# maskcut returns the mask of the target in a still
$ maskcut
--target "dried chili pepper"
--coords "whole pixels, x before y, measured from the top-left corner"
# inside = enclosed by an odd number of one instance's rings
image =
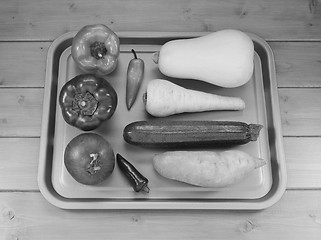
[[[148,183],[148,179],[141,174],[134,166],[123,157],[119,154],[116,155],[117,163],[121,171],[126,177],[128,181],[129,181],[135,192],[139,192],[142,191],[148,193],[150,189],[149,189],[147,185]]]

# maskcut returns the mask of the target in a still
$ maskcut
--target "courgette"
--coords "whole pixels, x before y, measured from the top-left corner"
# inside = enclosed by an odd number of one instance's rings
[[[237,121],[183,121],[161,120],[153,120],[149,121],[139,121],[128,124],[123,131],[123,137],[126,142],[130,144],[146,147],[198,147],[209,146],[213,147],[220,146],[228,146],[245,144],[251,141],[256,141],[263,126],[259,124],[249,124]]]

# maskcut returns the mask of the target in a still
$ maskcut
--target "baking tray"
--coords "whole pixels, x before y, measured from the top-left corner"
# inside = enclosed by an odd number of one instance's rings
[[[61,36],[54,41],[48,50],[41,136],[41,143],[39,161],[38,183],[41,192],[48,201],[58,207],[68,209],[261,209],[269,207],[280,199],[286,188],[286,170],[283,149],[281,125],[273,54],[269,46],[264,40],[253,34],[248,33],[255,45],[254,63],[255,67],[252,79],[246,84],[240,87],[232,89],[226,89],[195,80],[180,80],[166,77],[161,74],[151,58],[153,52],[157,51],[166,42],[174,39],[197,37],[208,33],[167,33],[145,32],[118,32],[121,44],[121,52],[117,69],[111,74],[105,77],[114,87],[118,95],[118,105],[115,113],[112,118],[97,129],[93,131],[105,137],[111,144],[115,153],[119,153],[132,162],[149,180],[150,194],[135,193],[121,174],[116,165],[114,172],[107,180],[97,186],[88,186],[80,184],[73,179],[66,170],[62,160],[65,147],[72,138],[83,132],[66,124],[62,118],[57,99],[60,90],[64,83],[73,77],[82,73],[75,64],[70,53],[70,49],[73,37],[77,32],[70,32]],[[243,98],[246,104],[246,109],[242,111],[222,111],[176,115],[167,118],[175,120],[231,120],[263,124],[258,141],[235,147],[267,160],[267,165],[254,171],[244,181],[227,188],[215,189],[201,188],[163,178],[156,173],[152,166],[152,156],[157,153],[165,151],[165,149],[148,149],[130,145],[124,142],[122,135],[123,128],[130,122],[154,118],[145,113],[144,104],[141,97],[149,80],[155,78],[163,78],[185,87],[227,96],[237,96]],[[131,51],[132,47],[145,62],[145,74],[138,98],[130,111],[127,110],[125,102],[126,74],[128,63],[133,57]]]

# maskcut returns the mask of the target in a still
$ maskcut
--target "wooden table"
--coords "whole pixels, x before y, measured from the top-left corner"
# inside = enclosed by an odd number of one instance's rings
[[[264,0],[224,1],[202,0],[195,1],[117,0],[92,1],[52,0],[36,1],[0,0],[0,184],[0,239],[42,239],[232,239],[321,239],[321,2],[317,0]],[[116,31],[159,31],[188,32],[214,31],[225,28],[234,28],[254,33],[267,40],[275,54],[279,98],[283,129],[284,145],[288,176],[287,190],[280,201],[268,209],[260,211],[190,210],[102,210],[64,210],[57,208],[46,201],[40,192],[37,183],[37,174],[42,108],[45,78],[45,67],[47,50],[53,40],[65,32],[79,30],[82,26],[95,23],[104,23]]]

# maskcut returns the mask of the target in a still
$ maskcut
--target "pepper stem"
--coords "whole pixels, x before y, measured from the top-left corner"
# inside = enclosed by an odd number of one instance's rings
[[[86,100],[85,102],[84,100],[80,102],[80,106],[83,107],[87,106],[86,105]]]
[[[98,60],[104,58],[104,57],[107,53],[107,50],[104,43],[102,42],[94,41],[96,42],[92,43],[89,47],[90,47],[90,52],[93,57]]]
[[[134,49],[131,49],[132,53],[134,54],[134,58],[137,59],[137,55]]]
[[[85,92],[87,93],[82,93],[76,94],[74,99],[73,100],[72,107],[74,111],[80,112],[80,114],[88,116],[92,116],[95,112],[98,106],[98,102],[95,98],[90,92]]]

